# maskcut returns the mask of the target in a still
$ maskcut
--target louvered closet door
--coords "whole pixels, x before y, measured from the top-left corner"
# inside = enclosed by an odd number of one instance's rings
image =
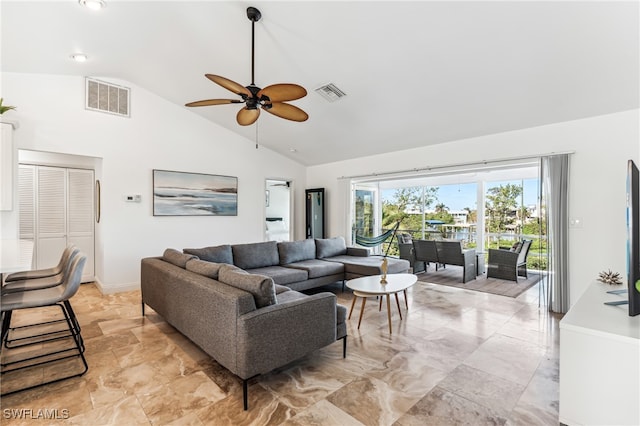
[[[83,282],[93,281],[95,273],[94,250],[94,174],[92,170],[19,164],[19,194],[20,238],[34,240],[34,269],[40,269],[50,267],[57,264],[64,249],[68,244],[75,244],[87,257],[82,279]]]
[[[36,260],[38,269],[46,268],[54,266],[59,262],[60,256],[67,244],[66,195],[66,168],[38,166],[36,174],[36,207],[35,211],[36,221]]]
[[[18,194],[19,218],[19,238],[33,241],[35,237],[35,178],[36,170],[35,166],[29,165],[19,165]]]
[[[74,244],[88,257],[83,272],[83,282],[90,281],[94,279],[94,218],[93,214],[94,198],[93,192],[94,186],[94,175],[93,170],[67,169],[68,195],[67,236],[67,243]]]

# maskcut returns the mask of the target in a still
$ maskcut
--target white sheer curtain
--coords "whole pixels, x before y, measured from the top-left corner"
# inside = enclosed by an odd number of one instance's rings
[[[569,226],[568,203],[569,154],[561,154],[541,157],[542,200],[545,207],[547,222],[547,234],[548,238],[547,249],[548,271],[547,284],[548,306],[550,311],[561,313],[566,313],[569,308],[569,295],[568,232]]]

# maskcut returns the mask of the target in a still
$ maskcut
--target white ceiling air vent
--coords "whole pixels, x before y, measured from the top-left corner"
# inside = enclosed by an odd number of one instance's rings
[[[116,85],[87,77],[86,79],[86,93],[85,108],[91,110],[110,113],[121,116],[130,117],[130,89],[128,88]]]
[[[318,88],[314,90],[329,102],[334,102],[346,96],[346,93],[338,88],[333,83],[329,83]]]

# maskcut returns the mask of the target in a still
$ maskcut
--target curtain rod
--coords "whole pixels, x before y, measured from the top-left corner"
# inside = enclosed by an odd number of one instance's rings
[[[364,174],[360,175],[344,176],[338,177],[338,180],[374,177],[385,177],[400,174],[415,173],[415,172],[436,170],[457,167],[480,165],[486,165],[512,161],[539,159],[543,157],[549,156],[569,154],[574,154],[576,151],[562,151],[560,152],[553,152],[549,153],[523,156],[502,158],[503,159],[486,160],[462,163],[455,163],[446,165],[430,166],[425,166],[408,169],[386,172]]]

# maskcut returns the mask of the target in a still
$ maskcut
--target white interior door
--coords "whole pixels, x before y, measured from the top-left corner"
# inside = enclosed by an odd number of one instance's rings
[[[75,244],[87,258],[83,271],[83,281],[89,281],[94,279],[94,216],[93,212],[94,204],[94,174],[93,170],[72,169],[67,169],[67,187],[68,191],[67,200],[67,244]]]
[[[59,261],[65,247],[69,244],[74,244],[88,257],[83,272],[82,282],[93,281],[95,273],[94,248],[94,171],[92,170],[21,164],[19,168],[19,180],[20,238],[34,240],[34,268],[39,269],[55,266]]]
[[[52,267],[58,263],[62,252],[67,245],[66,208],[66,169],[54,167],[38,166],[36,173],[36,230],[37,234],[35,239],[37,269]]]

